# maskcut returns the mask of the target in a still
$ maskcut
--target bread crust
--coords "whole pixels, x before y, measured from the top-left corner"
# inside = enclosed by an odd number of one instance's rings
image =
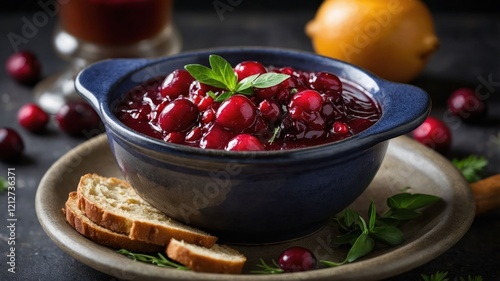
[[[145,252],[159,252],[166,248],[162,245],[158,245],[141,241],[133,240],[126,235],[114,232],[100,226],[94,223],[84,215],[84,214],[78,207],[78,196],[76,192],[70,192],[67,200],[63,209],[67,222],[79,233],[97,243],[117,249],[126,249],[130,251]]]
[[[168,257],[184,265],[194,271],[201,272],[235,274],[240,274],[247,259],[241,254],[232,249],[231,250],[234,254],[234,259],[223,259],[202,253],[195,251],[197,250],[192,249],[182,241],[172,239],[167,248],[166,253]],[[222,247],[228,248],[222,245],[215,245],[212,249],[216,247]]]
[[[211,235],[200,230],[197,232],[186,229],[176,228],[163,224],[154,223],[147,221],[133,219],[118,213],[113,210],[106,210],[85,196],[84,190],[84,183],[88,180],[107,180],[114,184],[127,188],[134,189],[127,182],[116,178],[105,178],[95,174],[87,174],[82,176],[79,184],[77,190],[79,201],[79,207],[86,215],[90,219],[95,223],[112,231],[128,235],[130,239],[167,246],[171,238],[182,240],[191,243],[207,247],[211,247],[217,241],[217,237]],[[169,219],[166,215],[165,218]]]

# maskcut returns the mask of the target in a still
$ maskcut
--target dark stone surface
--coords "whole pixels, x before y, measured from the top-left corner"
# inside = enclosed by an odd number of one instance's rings
[[[424,73],[412,83],[425,89],[433,96],[434,102],[432,114],[443,119],[451,126],[454,137],[452,151],[447,157],[451,158],[474,154],[485,155],[490,162],[487,174],[500,173],[500,115],[498,97],[500,90],[500,24],[498,14],[435,14],[437,33],[441,40],[440,50],[433,56]],[[12,81],[1,66],[0,75],[0,126],[12,126],[20,132],[26,143],[25,157],[18,163],[0,163],[0,176],[6,177],[7,168],[15,168],[17,181],[16,198],[16,274],[7,273],[6,256],[8,252],[8,233],[5,226],[0,227],[0,249],[1,255],[0,280],[117,280],[112,277],[98,272],[75,260],[57,247],[42,230],[35,213],[34,202],[38,183],[51,164],[68,151],[87,139],[70,137],[60,132],[52,122],[47,134],[33,135],[20,128],[16,120],[16,112],[20,106],[33,100],[32,88],[19,85]],[[210,47],[246,45],[259,45],[290,48],[308,51],[313,51],[310,42],[303,32],[304,24],[315,15],[313,9],[296,12],[276,13],[270,12],[250,13],[241,8],[225,14],[222,22],[215,11],[181,12],[175,14],[175,21],[183,36],[183,51]],[[439,271],[448,271],[450,280],[458,280],[457,276],[482,275],[485,280],[500,280],[500,211],[495,211],[476,219],[470,229],[456,245],[434,260],[411,271],[390,279],[396,281],[421,280],[420,274],[430,274]],[[481,124],[464,124],[446,116],[443,105],[452,90],[462,86],[476,87],[489,80],[491,94],[489,119]],[[51,18],[46,25],[39,27],[35,35],[22,48],[33,50],[40,58],[44,68],[43,73],[47,76],[64,69],[66,63],[57,57],[51,46],[51,37],[55,19]],[[4,63],[6,59],[14,50],[7,38],[9,32],[20,34],[24,17],[31,18],[33,13],[0,13],[0,62]],[[0,196],[0,219],[6,226],[8,217],[6,210],[7,194],[3,192]]]

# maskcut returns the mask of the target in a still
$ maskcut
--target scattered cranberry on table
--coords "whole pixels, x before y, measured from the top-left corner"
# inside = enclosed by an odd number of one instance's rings
[[[37,105],[33,103],[29,103],[22,106],[19,110],[17,116],[19,124],[24,128],[29,131],[34,133],[38,133],[42,132],[46,128],[49,121],[49,115],[41,108]]]
[[[15,160],[22,156],[25,147],[23,140],[19,134],[12,128],[5,127],[0,129],[0,160],[4,160],[9,161]]]
[[[197,80],[186,70],[178,69],[167,75],[145,82],[129,91],[115,110],[116,115],[126,126],[143,134],[169,142],[207,149],[221,149],[234,151],[279,150],[300,148],[324,144],[344,139],[365,130],[376,122],[381,117],[381,111],[377,103],[360,90],[346,90],[340,79],[334,74],[326,72],[309,72],[288,67],[265,66],[258,61],[242,61],[233,68],[235,78],[239,82],[264,75],[285,75],[285,79],[265,87],[254,86],[245,92],[230,92],[226,89],[218,88],[220,84],[206,85]],[[163,79],[161,86],[150,81]]]
[[[7,59],[5,67],[7,72],[13,79],[22,84],[31,84],[35,82],[40,78],[41,70],[41,64],[39,60],[36,55],[29,51],[20,51],[13,54]]]
[[[279,267],[286,272],[295,272],[312,270],[316,268],[317,262],[316,258],[313,253],[309,250],[305,248],[298,246],[292,246],[281,253],[278,262]]]
[[[412,131],[412,137],[419,142],[435,150],[440,153],[444,154],[448,152],[451,146],[452,139],[452,135],[450,130],[448,126],[442,121],[436,118],[432,117],[428,117],[419,127]]]
[[[487,113],[487,107],[485,101],[477,96],[473,90],[468,88],[459,88],[453,92],[447,101],[447,107],[450,112],[455,115],[466,121],[472,121],[479,120],[485,117]]]
[[[76,136],[81,135],[87,130],[91,130],[97,128],[101,122],[99,115],[95,111],[88,103],[81,101],[75,101],[67,103],[60,108],[56,115],[56,121],[60,129],[67,134]]]

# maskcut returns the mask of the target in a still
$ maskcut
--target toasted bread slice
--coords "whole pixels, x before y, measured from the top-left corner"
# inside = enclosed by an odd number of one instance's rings
[[[169,244],[166,250],[166,253],[168,257],[184,265],[194,271],[202,272],[219,273],[240,274],[246,261],[246,257],[236,250],[224,245],[215,244],[210,248],[200,246],[187,243],[183,241],[172,239]]]
[[[126,235],[114,232],[111,231],[96,224],[86,217],[84,213],[78,208],[78,197],[76,192],[70,192],[63,211],[69,224],[81,234],[97,243],[118,249],[126,249],[130,251],[145,252],[155,252],[162,251],[166,248],[161,245],[157,245],[136,240],[132,240]]]
[[[166,246],[169,242],[171,238],[182,240],[195,244],[210,247],[215,244],[217,237],[211,235],[205,232],[178,222],[172,219],[142,199],[126,181],[111,177],[103,177],[96,174],[87,174],[81,177],[77,190],[79,199],[79,208],[83,210],[87,217],[97,224],[102,226],[112,231],[128,235],[133,240],[137,240]]]

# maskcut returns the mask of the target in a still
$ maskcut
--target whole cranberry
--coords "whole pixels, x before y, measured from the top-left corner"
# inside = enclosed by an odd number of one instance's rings
[[[56,115],[56,121],[60,129],[64,132],[68,134],[73,136],[82,135],[86,130],[90,130],[94,129],[98,127],[100,123],[100,117],[95,111],[88,103],[81,101],[73,101],[67,103],[61,107],[58,111]]]
[[[486,116],[487,111],[487,107],[484,101],[478,97],[472,89],[466,88],[460,88],[453,92],[451,96],[447,99],[447,107],[450,112],[455,115],[458,116],[464,120],[470,121],[477,120],[482,118]]]
[[[188,99],[181,98],[173,101],[167,104],[160,114],[158,120],[158,124],[164,132],[181,132],[189,129],[195,124],[198,119],[199,111],[197,106]]]
[[[306,271],[316,269],[317,261],[313,253],[309,250],[305,248],[297,246],[294,246],[289,248],[282,252],[279,258],[278,265],[286,272],[291,272]]]
[[[267,71],[266,67],[259,62],[255,61],[243,61],[238,64],[234,67],[234,71],[235,71],[238,77],[238,81],[240,81],[249,76],[255,75],[256,74],[260,74],[267,73]]]
[[[41,64],[37,57],[32,52],[26,51],[21,51],[11,55],[6,62],[6,69],[8,74],[15,80],[20,83],[25,84],[31,84],[35,82],[39,79],[41,72]]]
[[[302,109],[302,110],[307,112],[320,111],[323,104],[323,100],[321,96],[317,91],[313,90],[305,90],[294,95],[288,105],[289,109],[298,108]]]
[[[46,127],[49,121],[49,115],[42,109],[37,105],[33,103],[29,103],[22,106],[19,110],[17,116],[19,124],[24,128],[32,132],[37,133],[43,131]]]
[[[281,109],[279,104],[275,101],[270,99],[267,99],[260,102],[258,108],[260,110],[262,117],[266,120],[271,123],[276,121],[277,120],[278,120],[281,115]]]
[[[223,149],[234,135],[229,131],[224,129],[220,126],[214,123],[207,131],[200,140],[199,147],[206,149]]]
[[[25,148],[24,143],[21,137],[15,130],[11,128],[6,127],[4,128],[0,128],[0,160],[4,160],[8,161],[15,160],[21,156]]]
[[[181,69],[177,69],[168,75],[164,80],[160,88],[160,92],[163,97],[169,97],[172,101],[181,95],[186,96],[190,93],[189,92],[190,86],[194,79],[186,70]]]
[[[311,73],[309,77],[309,82],[310,88],[324,93],[328,95],[336,95],[342,93],[342,83],[339,78],[335,75],[331,73],[327,72],[320,72],[316,73]]]
[[[451,132],[446,124],[440,120],[436,118],[432,117],[428,117],[419,127],[412,131],[412,135],[414,139],[423,144],[443,154],[449,151],[451,146],[452,136]]]
[[[256,112],[256,108],[254,104],[250,99],[245,96],[241,95],[232,96],[221,104],[216,113],[216,118],[215,122],[224,128],[233,132],[238,133],[243,131],[253,125],[255,121],[257,116]]]
[[[261,151],[265,150],[265,148],[263,144],[255,137],[249,134],[239,134],[233,138],[229,141],[225,148],[225,150],[230,151]]]
[[[332,133],[341,135],[345,135],[350,134],[350,130],[348,126],[343,122],[339,121],[335,121],[332,126]]]

